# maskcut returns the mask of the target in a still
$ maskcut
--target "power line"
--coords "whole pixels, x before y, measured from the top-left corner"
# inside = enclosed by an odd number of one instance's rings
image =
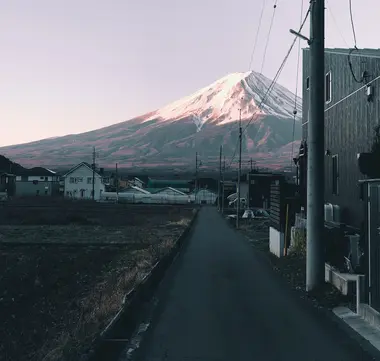
[[[293,116],[292,140],[292,146],[290,164],[292,170],[293,164],[294,145],[295,135],[295,129],[297,110],[298,91],[299,73],[300,62],[301,44],[301,38],[299,38],[298,41],[298,47],[297,66],[296,81],[295,98]],[[300,22],[300,26],[302,25],[303,7],[303,0],[301,0]]]
[[[259,109],[261,110],[261,108],[269,95],[272,91],[279,77],[280,76],[285,65],[297,40],[297,36],[296,38],[295,36],[288,51],[277,72],[275,76],[263,97],[257,108],[254,112],[248,123],[242,131],[243,134],[249,126],[252,121],[255,117]],[[311,5],[310,5],[302,23],[298,31],[300,33],[302,30],[310,13]],[[236,155],[237,150],[238,140],[233,155],[229,163],[228,167],[229,169],[233,162]],[[258,131],[255,136],[256,139],[256,137],[258,133]]]
[[[348,49],[349,47],[348,43],[343,35],[343,34],[340,28],[329,4],[328,0],[326,0],[326,6],[336,27],[342,39],[347,47]]]
[[[354,47],[357,48],[357,43],[355,27],[353,18],[352,1],[353,0],[349,0],[349,8],[351,24],[352,28],[354,43]]]
[[[265,7],[266,0],[263,0],[263,2],[260,16],[259,21],[258,27],[257,28],[254,42],[253,51],[252,51],[248,70],[251,70],[251,68],[253,61],[254,56],[257,44],[258,37],[260,32],[263,15]]]
[[[275,3],[273,7],[274,8],[273,11],[272,16],[268,33],[266,43],[264,50],[263,58],[260,73],[264,72],[263,71],[263,70],[265,62],[267,50],[269,42],[272,29],[276,12],[278,0],[275,0]]]
[[[360,84],[364,82],[366,79],[366,73],[365,71],[360,79],[357,78],[353,69],[353,67],[351,59],[351,55],[353,51],[358,51],[356,34],[354,21],[353,19],[352,0],[349,0],[349,8],[351,24],[354,42],[354,47],[349,51],[348,58],[348,63],[350,71],[355,82]]]

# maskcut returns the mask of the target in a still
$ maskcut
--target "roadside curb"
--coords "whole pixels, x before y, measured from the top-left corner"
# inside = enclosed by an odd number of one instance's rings
[[[290,285],[286,278],[274,268],[270,256],[270,254],[253,246],[252,248],[260,261],[266,263],[271,269],[289,288],[300,302],[306,301],[306,304],[318,318],[322,318],[326,322],[331,325],[339,332],[346,335],[349,341],[354,341],[356,345],[351,344],[348,346],[352,347],[352,352],[358,353],[358,360],[365,361],[380,359],[380,352],[367,340],[345,323],[344,321],[334,314],[333,310],[325,307],[318,304],[314,304],[313,299],[308,294],[296,289]],[[236,234],[240,236],[247,241],[254,241],[254,239],[246,235],[238,230],[221,214],[222,217],[229,227],[236,232]]]
[[[199,209],[195,207],[195,212],[189,224],[178,238],[171,250],[155,264],[148,274],[132,289],[125,295],[120,309],[113,319],[103,330],[94,342],[95,346],[84,359],[87,361],[114,360],[126,346],[128,341],[134,332],[145,304],[151,299],[157,287],[164,277],[166,272],[171,265],[187,239],[198,217]]]

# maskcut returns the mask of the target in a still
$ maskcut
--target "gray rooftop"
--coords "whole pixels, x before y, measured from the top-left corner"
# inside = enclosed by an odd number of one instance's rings
[[[365,48],[363,49],[359,49],[352,52],[351,56],[362,56],[374,58],[380,58],[380,49],[375,49]],[[351,49],[347,48],[325,48],[325,53],[330,53],[342,55],[348,55]],[[309,48],[305,48],[304,50],[309,50]]]

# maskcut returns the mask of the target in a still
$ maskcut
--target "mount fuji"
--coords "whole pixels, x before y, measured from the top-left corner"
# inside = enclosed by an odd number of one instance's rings
[[[291,149],[295,149],[301,136],[301,99],[279,84],[275,84],[270,92],[267,91],[273,81],[256,72],[230,74],[190,95],[157,110],[135,118],[96,130],[78,134],[74,134],[0,148],[0,153],[25,166],[69,167],[82,161],[90,161],[92,149],[95,146],[99,156],[98,163],[106,168],[113,167],[116,162],[122,167],[150,168],[155,167],[176,168],[180,169],[194,167],[195,153],[198,152],[204,166],[215,167],[219,161],[219,146],[223,145],[223,152],[228,162],[236,151],[240,116],[243,128],[242,149],[242,159],[252,158],[260,165],[274,168],[290,164]],[[293,138],[294,109],[296,110],[294,134]]]

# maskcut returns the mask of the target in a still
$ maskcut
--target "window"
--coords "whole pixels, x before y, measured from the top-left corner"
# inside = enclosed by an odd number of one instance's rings
[[[39,185],[38,184],[39,181],[37,180],[33,180],[33,182],[31,182],[35,185]]]
[[[74,183],[74,177],[70,177],[70,183]]]
[[[332,158],[332,192],[334,195],[338,195],[339,188],[339,184],[338,179],[339,181],[338,164],[338,155],[333,155]]]
[[[77,183],[79,183],[83,182],[83,177],[77,177]]]
[[[41,175],[40,180],[44,180],[44,177],[42,176]]]
[[[48,177],[45,177],[45,181],[48,181]]]
[[[331,71],[327,73],[325,79],[325,99],[326,103],[332,102],[331,101]]]
[[[40,192],[39,190],[36,190],[36,194],[37,196],[41,193]]]
[[[310,86],[310,79],[308,76],[306,79],[306,89],[309,90]]]
[[[48,195],[48,190],[45,190],[45,195]]]
[[[93,182],[92,181],[92,177],[88,177],[87,180],[87,184],[92,184]]]

